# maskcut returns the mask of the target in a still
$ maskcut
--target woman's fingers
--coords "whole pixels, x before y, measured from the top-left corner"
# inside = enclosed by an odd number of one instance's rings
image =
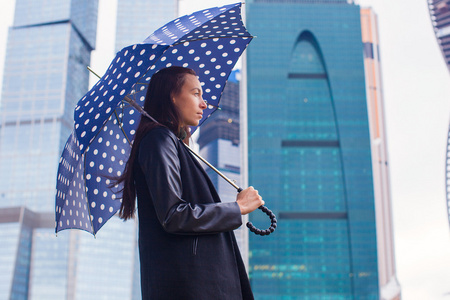
[[[259,207],[265,203],[262,199],[257,190],[256,190],[251,186],[246,189],[240,192],[237,196],[237,202],[241,210],[241,214],[244,215],[249,213],[255,210]]]

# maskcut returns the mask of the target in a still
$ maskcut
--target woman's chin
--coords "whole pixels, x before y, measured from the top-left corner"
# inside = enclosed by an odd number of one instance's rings
[[[192,126],[194,127],[199,125],[200,121],[199,120],[197,121],[191,122],[187,125]]]

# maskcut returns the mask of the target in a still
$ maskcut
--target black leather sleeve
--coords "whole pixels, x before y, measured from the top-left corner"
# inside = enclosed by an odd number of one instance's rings
[[[242,223],[240,209],[237,202],[196,204],[189,203],[181,198],[183,188],[190,188],[182,186],[182,181],[180,177],[180,163],[177,148],[179,145],[175,135],[165,128],[157,128],[152,130],[143,138],[139,147],[138,161],[143,172],[156,213],[159,220],[165,230],[170,233],[185,234],[197,234],[201,233],[208,234],[233,230],[239,227]]]

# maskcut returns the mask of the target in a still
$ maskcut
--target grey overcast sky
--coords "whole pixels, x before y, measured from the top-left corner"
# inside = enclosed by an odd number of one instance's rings
[[[445,166],[450,107],[450,75],[439,49],[432,28],[426,0],[357,0],[362,7],[372,7],[378,16],[385,105],[392,192],[397,275],[402,288],[402,295],[404,300],[442,299],[450,299],[450,230],[447,214],[445,182],[446,170]],[[100,0],[97,48],[92,57],[92,66],[98,73],[103,74],[113,57],[116,5],[118,0]],[[13,20],[14,0],[0,0],[0,76],[2,79],[7,30]],[[180,15],[209,7],[232,3],[237,1],[201,0],[180,0]]]

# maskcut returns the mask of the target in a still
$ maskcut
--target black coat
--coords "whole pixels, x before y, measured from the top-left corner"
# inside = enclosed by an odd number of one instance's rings
[[[204,170],[182,142],[178,140],[174,134],[165,127],[157,127],[145,135],[140,144],[135,164],[135,177],[138,202],[139,232],[139,241],[142,299],[177,299],[193,299],[197,300],[226,299],[233,300],[253,298],[248,279],[233,231],[242,224],[240,210],[236,202],[221,203],[218,194]]]

